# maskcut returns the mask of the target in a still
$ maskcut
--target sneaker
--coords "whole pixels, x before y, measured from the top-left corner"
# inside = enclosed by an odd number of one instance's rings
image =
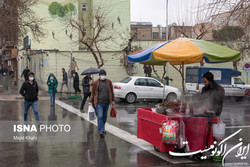
[[[82,111],[80,108],[80,112],[82,113],[85,113],[83,109]]]
[[[102,132],[100,133],[99,134],[100,138],[104,138],[105,136],[106,135]]]

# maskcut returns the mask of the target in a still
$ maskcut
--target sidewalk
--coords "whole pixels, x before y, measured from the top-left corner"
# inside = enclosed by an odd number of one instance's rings
[[[14,80],[11,78],[4,78],[0,80],[0,85],[4,86],[3,87],[3,92],[0,92],[0,100],[3,101],[10,101],[21,100],[25,99],[19,94],[19,91],[23,83],[23,81],[21,80],[17,80],[15,86]],[[82,93],[78,94],[70,93],[72,94],[66,94],[66,92],[62,93],[57,93],[56,98],[57,99],[69,99],[70,95],[71,97],[78,96],[82,96]],[[39,87],[39,95],[38,94],[39,100],[49,100],[49,95],[47,91]],[[38,85],[39,86],[39,82]]]

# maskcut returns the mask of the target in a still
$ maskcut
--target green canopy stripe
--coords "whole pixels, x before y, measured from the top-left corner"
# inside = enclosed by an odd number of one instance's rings
[[[242,54],[238,51],[228,48],[229,47],[219,45],[211,42],[200,40],[190,39],[189,37],[189,40],[199,48],[206,56],[211,62],[220,62],[231,61],[235,61],[239,59],[241,55]]]

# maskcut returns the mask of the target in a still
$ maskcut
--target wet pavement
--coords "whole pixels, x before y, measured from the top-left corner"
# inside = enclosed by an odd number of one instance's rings
[[[199,161],[194,161],[193,163],[189,164],[174,165],[148,152],[137,146],[127,142],[109,133],[108,132],[104,139],[100,139],[97,131],[97,127],[69,111],[57,105],[56,104],[54,113],[51,111],[49,100],[45,99],[38,101],[38,105],[41,122],[45,122],[51,119],[58,121],[78,121],[84,123],[86,127],[87,142],[24,142],[8,143],[0,142],[0,166],[42,166],[97,166],[115,166],[120,167],[131,166],[175,166],[221,166],[221,163],[215,163],[209,160]],[[226,101],[223,110],[221,117],[226,125],[226,136],[228,136],[242,128],[241,132],[227,142],[228,147],[232,147],[240,142],[239,140],[241,137],[245,146],[250,142],[250,106],[249,102],[236,102]],[[137,108],[147,108],[154,107],[157,102],[143,102],[132,104],[116,101],[116,106],[118,115],[117,118],[108,118],[107,122],[112,125],[128,132],[133,135],[137,135]],[[0,100],[0,121],[13,120],[23,120],[23,101],[19,99],[15,101],[8,101]],[[229,163],[228,166],[244,166],[248,163],[250,163],[250,159],[249,155],[245,161],[235,157],[236,150],[227,156],[226,163]],[[80,107],[81,99],[73,99],[71,100],[61,100],[64,102],[76,108]],[[29,112],[28,119],[34,121],[35,119],[32,109]],[[84,107],[84,111],[87,111],[88,101]],[[41,94],[46,97],[46,92]],[[67,97],[67,95],[63,93],[63,97]],[[58,93],[57,98],[62,96]],[[9,90],[4,93],[8,94]],[[162,154],[167,156],[164,152]]]

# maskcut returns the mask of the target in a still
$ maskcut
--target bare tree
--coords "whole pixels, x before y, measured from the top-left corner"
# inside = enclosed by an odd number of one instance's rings
[[[2,4],[0,7],[0,37],[5,40],[3,41],[10,40],[17,45],[19,38],[20,40],[19,41],[30,32],[35,40],[38,41],[45,35],[44,30],[39,26],[47,22],[44,18],[39,18],[35,13],[32,8],[38,2],[35,0],[2,0]]]
[[[102,67],[104,64],[102,53],[100,49],[100,45],[109,41],[110,41],[114,40],[116,31],[112,29],[112,22],[110,17],[109,16],[109,11],[106,9],[99,7],[98,7],[87,17],[81,12],[78,17],[75,17],[71,16],[68,21],[68,26],[72,28],[72,30],[78,31],[80,34],[78,42],[84,45],[92,54],[96,62],[98,68]]]
[[[244,60],[246,56],[248,56],[245,52],[249,51],[250,47],[249,35],[250,29],[249,31],[250,19],[250,5],[249,0],[213,0],[212,2],[208,4],[208,8],[212,9],[215,5],[217,9],[216,13],[221,14],[218,12],[224,12],[225,21],[213,31],[214,39],[229,47],[230,48],[240,51],[242,54],[241,59]],[[239,62],[240,61],[235,61],[233,62],[233,66],[237,71],[237,66]],[[222,35],[224,32],[223,38],[218,38],[218,36]],[[228,34],[228,38],[224,38],[227,36]],[[217,34],[217,39],[216,37]]]

